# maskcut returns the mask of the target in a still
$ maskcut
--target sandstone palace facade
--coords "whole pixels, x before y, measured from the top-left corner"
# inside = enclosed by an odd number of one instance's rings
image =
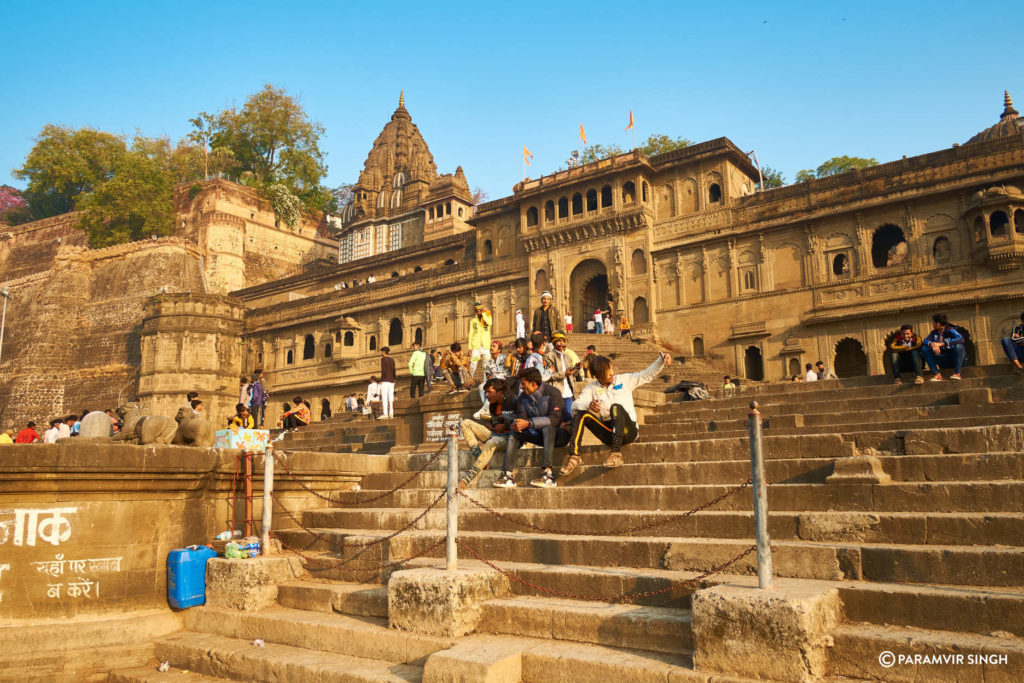
[[[637,335],[653,338],[682,355],[703,357],[727,372],[758,380],[781,381],[821,358],[841,376],[883,373],[887,337],[903,322],[925,331],[932,312],[944,312],[968,334],[972,363],[1000,362],[999,341],[1024,310],[1024,130],[1008,96],[999,122],[959,146],[843,174],[756,193],[757,171],[737,145],[722,137],[651,158],[634,151],[517,184],[510,196],[475,206],[462,168],[442,175],[403,101],[375,141],[343,215],[288,228],[275,225],[272,212],[247,190],[218,179],[179,193],[176,237],[101,250],[84,249],[71,215],[0,231],[0,277],[12,290],[0,379],[3,422],[98,407],[132,394],[159,412],[170,412],[193,387],[209,396],[215,414],[230,412],[240,374],[262,366],[274,397],[267,418],[277,419],[281,402],[299,393],[313,404],[315,420],[324,397],[337,409],[344,395],[378,368],[379,347],[390,346],[401,368],[414,339],[431,348],[465,340],[474,302],[481,301],[493,311],[496,338],[511,339],[517,307],[528,317],[543,290],[553,291],[559,309],[573,313],[578,331],[593,309],[608,305],[629,318]]]

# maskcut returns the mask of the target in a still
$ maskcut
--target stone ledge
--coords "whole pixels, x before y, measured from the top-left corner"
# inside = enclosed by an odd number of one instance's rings
[[[307,574],[298,557],[286,556],[270,556],[245,559],[212,558],[208,561],[206,567],[206,605],[213,607],[223,607],[241,610],[259,610],[276,604],[279,584],[301,577]]]
[[[388,581],[388,614],[390,627],[431,635],[449,637],[463,636],[475,630],[483,617],[482,602],[507,595],[510,589],[507,577],[488,569],[462,569],[454,571],[432,568],[422,568],[395,572]]]

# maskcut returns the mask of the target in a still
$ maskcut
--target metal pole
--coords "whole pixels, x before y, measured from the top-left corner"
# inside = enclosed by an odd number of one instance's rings
[[[447,516],[446,539],[446,570],[454,572],[457,568],[457,552],[456,541],[458,516],[457,505],[458,457],[458,442],[455,425],[449,426],[448,441],[447,468]]]
[[[10,290],[6,286],[0,291],[0,295],[3,299],[2,315],[0,315],[0,360],[2,360],[2,350],[5,326],[7,301],[10,295]]]
[[[244,469],[244,491],[245,495],[244,500],[244,536],[248,537],[253,535],[253,488],[252,453],[249,451],[244,451],[243,455]]]
[[[262,555],[266,556],[272,554],[270,535],[272,523],[274,472],[274,448],[272,443],[268,445],[264,458],[263,505],[262,544]]]
[[[770,589],[772,585],[772,566],[768,522],[766,486],[764,466],[762,424],[757,401],[751,401],[748,421],[750,440],[755,527],[758,568],[758,581],[760,589]]]
[[[755,150],[753,150],[747,154],[752,157],[758,171],[759,177],[759,187],[760,191],[765,191],[764,180],[761,168]]]

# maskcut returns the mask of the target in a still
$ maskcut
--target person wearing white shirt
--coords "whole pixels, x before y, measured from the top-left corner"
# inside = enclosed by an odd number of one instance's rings
[[[805,368],[806,372],[805,377],[806,382],[818,381],[818,376],[815,370],[813,365],[810,363],[806,363]]]
[[[52,420],[50,424],[50,429],[46,430],[43,435],[43,443],[48,444],[54,444],[59,437],[60,439],[60,432],[58,425],[62,424],[62,420]]]
[[[633,399],[633,390],[652,381],[663,368],[671,363],[671,356],[663,352],[649,367],[640,372],[615,374],[611,360],[603,356],[598,356],[591,361],[590,368],[595,380],[584,388],[572,405],[574,417],[569,448],[569,457],[560,473],[564,475],[569,474],[580,464],[579,449],[584,429],[588,429],[603,443],[611,447],[611,452],[604,463],[605,467],[619,467],[622,463],[621,448],[635,441],[639,434],[637,414]]]
[[[517,339],[526,338],[526,331],[525,318],[521,309],[517,309],[515,313],[515,321],[516,337]]]

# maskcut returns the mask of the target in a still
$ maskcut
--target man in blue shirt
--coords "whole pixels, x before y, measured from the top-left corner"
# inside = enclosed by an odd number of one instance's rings
[[[933,318],[933,330],[924,340],[922,350],[925,359],[933,375],[931,381],[939,381],[943,380],[938,367],[952,367],[954,372],[951,376],[951,380],[961,380],[961,370],[966,360],[966,349],[964,337],[956,327],[949,324],[944,314],[935,314]]]

